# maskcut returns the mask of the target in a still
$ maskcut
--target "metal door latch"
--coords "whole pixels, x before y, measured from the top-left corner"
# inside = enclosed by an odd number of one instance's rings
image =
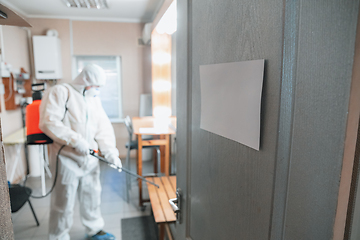
[[[170,199],[169,198],[169,202],[176,216],[177,222],[177,223],[181,223],[181,211],[180,213],[181,207],[181,190],[179,187],[176,191],[176,198]]]

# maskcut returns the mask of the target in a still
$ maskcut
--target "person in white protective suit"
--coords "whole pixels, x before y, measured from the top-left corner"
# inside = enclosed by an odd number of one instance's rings
[[[92,64],[86,66],[78,76],[69,84],[56,85],[48,89],[44,94],[40,107],[40,129],[54,141],[50,146],[50,161],[54,166],[58,157],[58,172],[57,181],[51,196],[51,204],[49,228],[49,239],[71,239],[68,234],[73,222],[73,212],[76,194],[78,195],[82,223],[85,227],[88,239],[100,239],[104,240],[115,239],[113,235],[103,231],[104,221],[101,215],[100,206],[101,189],[100,180],[99,160],[88,153],[90,149],[99,149],[106,159],[121,168],[121,163],[116,145],[114,131],[97,95],[98,88],[104,85],[106,78],[104,70],[99,66]]]

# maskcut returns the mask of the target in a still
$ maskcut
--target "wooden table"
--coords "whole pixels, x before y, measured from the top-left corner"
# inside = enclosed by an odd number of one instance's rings
[[[173,239],[169,226],[169,223],[174,223],[176,220],[176,216],[169,202],[169,198],[170,199],[176,198],[176,176],[165,176],[161,177],[152,177],[146,178],[150,181],[154,182],[160,186],[160,189],[148,183],[147,184],[152,209],[155,221],[159,226],[159,240],[163,240],[165,236],[165,229],[167,233],[168,239]]]
[[[137,174],[142,176],[142,150],[143,146],[164,146],[164,159],[161,161],[164,165],[164,172],[166,176],[169,176],[170,162],[170,135],[175,134],[176,122],[176,117],[172,117],[164,119],[158,119],[154,117],[133,117],[132,119],[133,131],[136,136],[138,141],[137,160]],[[139,205],[142,206],[144,201],[142,195],[142,180],[138,178],[139,188]],[[159,136],[159,139],[152,139],[150,140],[142,139],[142,135],[152,135]]]

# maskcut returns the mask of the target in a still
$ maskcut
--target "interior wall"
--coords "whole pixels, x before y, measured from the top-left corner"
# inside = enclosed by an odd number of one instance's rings
[[[73,50],[74,54],[85,55],[119,55],[122,59],[122,78],[123,106],[124,116],[138,116],[139,110],[139,98],[141,93],[151,93],[151,58],[150,46],[142,46],[138,45],[138,38],[141,36],[143,24],[137,23],[88,22],[76,21],[72,21],[64,19],[53,19],[31,18],[27,20],[32,26],[30,29],[32,35],[46,35],[46,31],[50,29],[54,29],[58,32],[61,43],[62,66],[63,78],[57,83],[67,82],[71,82],[72,78],[72,60],[71,47],[73,42]],[[2,26],[4,52],[4,61],[12,65],[13,69],[18,69],[22,67],[28,72],[32,72],[30,61],[28,38],[27,31],[21,27]],[[2,124],[4,138],[22,127],[22,119],[20,109],[0,113]],[[128,137],[127,131],[123,123],[115,123],[113,125],[117,141],[117,146],[121,157],[125,157],[126,153],[125,144]],[[12,156],[7,156],[8,161],[7,165],[8,169],[12,169]],[[21,172],[16,171],[14,180],[21,178]],[[25,165],[24,155],[22,152],[22,160]],[[11,155],[11,151],[5,151]]]
[[[26,29],[14,26],[1,26],[2,30],[2,34],[1,38],[3,41],[2,45],[3,45],[2,53],[3,61],[12,66],[12,72],[16,73],[20,73],[20,68],[24,68],[25,72],[31,72],[30,67],[30,61],[29,56],[27,31]],[[0,115],[2,124],[2,130],[4,138],[5,138],[23,127],[21,109],[18,108],[14,110],[1,111]],[[14,146],[4,144],[5,154],[5,159],[8,180],[14,166],[17,155],[14,151]],[[18,182],[26,172],[26,165],[24,151],[22,147],[19,153],[21,157],[20,157],[15,170],[12,181],[14,182]]]
[[[141,37],[143,24],[139,23],[101,22],[89,21],[73,21],[61,19],[38,19],[32,18],[28,21],[33,27],[31,31],[33,35],[45,35],[48,29],[54,29],[58,31],[61,42],[63,78],[59,83],[64,82],[70,82],[72,79],[72,51],[74,55],[117,55],[121,57],[122,69],[122,88],[123,112],[124,116],[128,115],[132,117],[139,115],[139,100],[140,94],[149,92],[149,84],[151,87],[151,75],[150,60],[148,54],[150,53],[149,46],[138,46],[138,38]],[[117,141],[117,146],[121,157],[126,156],[125,144],[128,137],[127,131],[123,123],[114,123],[113,125]]]
[[[151,47],[150,45],[147,45],[143,46],[144,53],[143,66],[143,74],[144,72],[143,79],[143,93],[150,94],[152,93],[152,78],[151,69],[152,65],[151,52]]]
[[[175,116],[176,116],[176,75],[176,58],[177,60],[176,53],[177,53],[176,46],[176,38],[177,40],[176,34],[177,34],[176,32],[172,34],[172,38],[171,40],[172,44],[171,55],[171,101],[172,115]]]
[[[32,73],[29,50],[28,32],[26,28],[24,28],[13,26],[1,26],[2,30],[3,50],[3,61],[11,65],[12,67],[12,72],[16,73],[20,71],[20,68],[24,68],[26,72]],[[44,35],[47,29],[52,28],[57,29],[62,40],[62,57],[64,69],[63,68],[64,77],[70,80],[71,72],[70,63],[70,52],[68,50],[70,45],[69,30],[69,20],[61,20],[49,19],[48,21],[31,19],[32,28],[28,28],[33,35]],[[2,129],[4,138],[5,138],[13,133],[23,127],[21,109],[3,111],[0,113],[3,129]],[[14,146],[5,145],[5,157],[8,176],[9,179],[10,174],[14,167],[14,163],[17,156]],[[26,169],[25,157],[23,148],[21,148],[21,159],[16,167],[12,181],[16,183],[24,176]]]
[[[138,115],[139,97],[143,90],[143,85],[142,80],[144,75],[142,71],[143,53],[143,48],[138,46],[137,39],[141,36],[142,24],[130,23],[89,22],[81,21],[73,21],[73,47],[74,55],[117,55],[121,57],[122,71],[123,105],[124,115],[136,116]]]
[[[30,72],[30,67],[28,51],[27,31],[23,28],[14,26],[2,26],[4,44],[3,55],[4,61],[11,64],[13,69],[19,71],[22,67],[26,72]]]
[[[62,70],[63,78],[57,83],[67,82],[71,82],[72,78],[71,69],[71,55],[70,46],[71,42],[70,35],[70,21],[65,19],[46,19],[38,18],[40,19],[33,18],[29,18],[28,21],[32,26],[32,28],[30,28],[32,36],[35,35],[46,35],[46,31],[50,29],[55,29],[58,33],[58,37],[61,41],[61,48],[62,66]]]
[[[7,63],[12,65],[12,70],[15,72],[20,72],[21,67],[25,69],[25,71],[30,72],[30,65],[29,60],[28,49],[27,32],[23,28],[12,26],[2,26],[2,30],[3,36],[2,35],[4,49],[3,50],[3,61]],[[22,120],[20,108],[14,110],[2,111],[0,115],[2,120],[3,126],[3,136],[5,137],[16,131],[22,127]]]
[[[72,78],[72,49],[74,54],[83,55],[117,55],[121,56],[122,64],[122,78],[123,110],[124,116],[128,115],[132,117],[139,115],[139,102],[140,94],[145,93],[151,93],[151,55],[150,46],[144,46],[138,45],[138,39],[142,33],[143,24],[137,23],[87,22],[89,21],[72,21],[64,19],[53,19],[31,18],[27,21],[34,27],[30,28],[31,35],[46,35],[46,31],[50,29],[54,29],[58,32],[61,43],[61,50],[63,78],[57,83],[67,82],[71,82]],[[2,26],[4,52],[4,61],[12,65],[12,69],[18,72],[21,66],[28,72],[32,72],[30,61],[28,38],[27,32],[24,28],[9,26]],[[22,118],[20,109],[0,113],[2,124],[4,138],[22,127]],[[118,149],[122,158],[126,156],[126,150],[125,146],[128,136],[124,123],[113,123]],[[8,172],[13,168],[13,152],[8,149],[6,157]],[[14,181],[21,179],[22,171],[15,171]],[[24,153],[21,151],[23,167],[22,169],[26,170],[25,163]]]
[[[143,24],[135,23],[101,22],[77,21],[72,21],[73,41],[73,51],[74,55],[116,55],[121,57],[122,81],[122,89],[123,111],[124,117],[128,115],[132,117],[139,115],[139,102],[140,94],[144,93],[144,75],[148,78],[152,74],[143,71],[146,65],[146,58],[144,55],[146,51],[145,47],[138,45],[138,39],[142,33]],[[117,146],[122,156],[126,156],[125,147],[128,136],[124,123],[113,123],[117,140]]]

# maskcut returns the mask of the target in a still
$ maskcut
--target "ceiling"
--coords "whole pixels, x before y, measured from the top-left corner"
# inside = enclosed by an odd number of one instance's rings
[[[7,6],[26,18],[54,18],[78,20],[99,21],[133,22],[152,22],[160,8],[164,0],[107,0],[108,9],[95,9],[79,8],[81,9],[73,8],[68,8],[62,0],[0,0],[0,3]]]

